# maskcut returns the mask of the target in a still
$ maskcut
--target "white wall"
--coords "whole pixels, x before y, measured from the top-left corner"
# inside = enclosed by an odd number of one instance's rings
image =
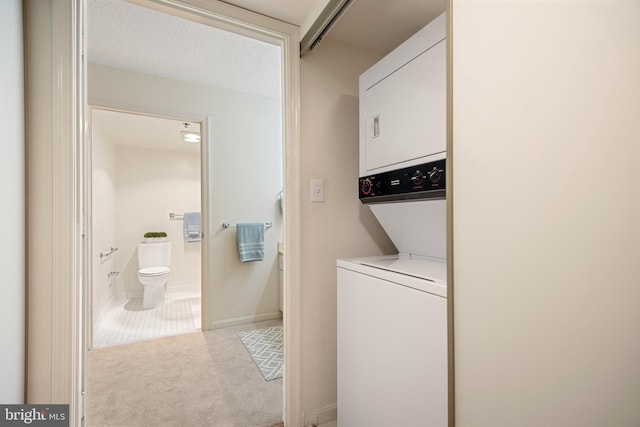
[[[454,282],[456,425],[460,427],[541,426],[640,426],[640,368],[640,284],[640,167],[640,3],[636,1],[598,2],[509,2],[453,0],[453,167]]]
[[[200,271],[201,242],[185,242],[183,236],[183,220],[170,220],[169,213],[200,212],[200,158],[198,154],[127,147],[116,147],[117,168],[116,203],[115,219],[116,225],[115,239],[118,249],[116,266],[120,274],[117,279],[116,296],[122,297],[124,293],[131,295],[141,295],[143,289],[137,278],[138,269],[137,246],[142,240],[145,232],[154,231],[163,231],[168,233],[167,241],[172,242],[171,275],[167,284],[167,289],[200,284]]]
[[[212,286],[215,290],[214,298],[209,298],[210,327],[223,327],[231,321],[245,321],[280,317],[279,306],[278,258],[277,243],[282,241],[282,214],[279,207],[278,194],[283,188],[282,164],[281,114],[279,101],[265,98],[244,96],[229,101],[228,106],[210,121],[211,134],[209,157],[211,210],[209,218],[213,244],[213,252],[209,260]],[[222,229],[223,221],[234,225],[241,222],[273,222],[273,227],[265,230],[265,256],[263,261],[243,263],[239,260],[236,229]]]
[[[302,346],[302,405],[306,420],[313,422],[315,412],[319,409],[336,403],[336,259],[363,256],[398,253],[368,208],[360,203],[357,192],[358,162],[358,76],[381,58],[377,55],[325,39],[313,51],[301,59],[301,110],[302,234],[301,328]],[[312,178],[325,179],[325,203],[310,203],[310,182]]]
[[[89,104],[97,106],[199,120],[210,117],[212,126],[209,130],[211,211],[209,216],[212,253],[208,262],[212,267],[211,281],[204,285],[208,303],[203,314],[210,322],[206,327],[216,327],[235,320],[250,320],[254,318],[278,316],[278,284],[276,243],[282,237],[282,218],[277,211],[276,196],[282,187],[280,126],[281,120],[280,100],[239,93],[222,89],[197,85],[89,64],[88,79]],[[263,262],[242,264],[238,261],[235,230],[222,231],[222,222],[258,222],[271,220],[274,225],[266,234],[266,256]],[[128,256],[123,252],[120,257]]]
[[[25,173],[24,109],[22,12],[22,2],[18,0],[0,2],[0,45],[3,56],[0,66],[0,119],[3,132],[3,151],[0,161],[0,180],[3,184],[2,190],[3,200],[0,218],[2,225],[0,255],[3,277],[0,293],[0,339],[2,343],[0,354],[0,402],[7,404],[24,402],[25,315]]]
[[[98,122],[93,120],[91,130],[92,162],[92,289],[93,319],[94,323],[101,318],[101,314],[113,296],[115,289],[113,289],[114,280],[110,280],[109,273],[117,270],[116,262],[119,252],[105,258],[101,258],[99,253],[107,251],[112,247],[117,247],[116,236],[116,191],[117,179],[115,146],[105,135]]]

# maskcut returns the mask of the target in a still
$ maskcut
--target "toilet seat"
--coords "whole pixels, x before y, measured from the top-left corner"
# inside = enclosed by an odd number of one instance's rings
[[[139,276],[148,277],[152,277],[161,276],[169,273],[170,272],[170,268],[166,267],[158,266],[156,267],[152,267],[144,268],[139,270],[138,273]]]

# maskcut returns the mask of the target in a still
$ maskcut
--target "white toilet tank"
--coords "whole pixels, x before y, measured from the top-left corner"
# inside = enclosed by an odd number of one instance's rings
[[[170,267],[171,261],[171,242],[163,242],[159,243],[139,243],[137,251],[138,257],[138,265],[139,269],[151,267]]]

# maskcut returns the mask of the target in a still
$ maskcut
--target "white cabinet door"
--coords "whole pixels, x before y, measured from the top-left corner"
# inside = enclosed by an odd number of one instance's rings
[[[414,426],[445,427],[447,423],[447,358],[446,299],[391,282],[338,267],[337,277],[338,281],[338,321],[337,325],[338,349],[337,367],[338,371],[338,427],[369,427]]]
[[[413,164],[429,161],[428,156],[445,152],[446,148],[446,41],[442,40],[371,87],[361,91],[361,124],[364,128],[361,133],[364,138],[364,143],[365,171],[361,171],[361,175],[381,172],[381,168],[394,165],[401,167],[409,166],[406,161],[417,160]]]

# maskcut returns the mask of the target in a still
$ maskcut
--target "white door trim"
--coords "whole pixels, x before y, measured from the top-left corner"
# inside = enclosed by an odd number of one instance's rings
[[[77,409],[80,393],[78,386],[81,382],[73,374],[80,369],[81,327],[80,269],[78,251],[82,246],[78,219],[82,217],[77,205],[78,196],[77,177],[77,150],[80,139],[77,124],[79,119],[78,106],[78,51],[76,19],[77,5],[66,2],[55,2],[52,9],[53,37],[53,71],[57,83],[53,89],[53,110],[52,133],[55,148],[52,153],[53,169],[53,199],[52,208],[53,235],[52,316],[51,323],[54,337],[52,341],[52,399],[71,398],[70,404]],[[76,411],[70,410],[71,421],[75,418]],[[61,29],[65,24],[71,29],[66,31]]]
[[[69,425],[80,425],[82,413],[83,377],[83,292],[82,279],[85,267],[83,263],[83,213],[81,183],[84,128],[84,66],[80,35],[82,31],[84,2],[71,0],[59,0],[45,4],[29,2],[25,5],[27,44],[37,51],[28,56],[27,67],[28,106],[27,131],[28,161],[47,166],[46,170],[28,168],[28,181],[44,180],[50,183],[50,198],[29,185],[28,222],[30,226],[27,241],[29,323],[27,333],[28,347],[27,400],[70,404]],[[50,45],[46,48],[34,47],[42,39],[50,39]],[[46,305],[41,299],[50,295]],[[50,333],[42,334],[42,328]],[[36,26],[44,26],[36,31]]]
[[[83,338],[86,316],[81,275],[87,254],[82,242],[83,204],[86,203],[83,174],[87,173],[84,154],[85,139],[86,77],[84,70],[82,41],[79,36],[85,23],[84,10],[85,0],[52,0],[52,66],[50,73],[53,89],[51,112],[53,116],[52,142],[54,147],[52,168],[53,188],[52,234],[53,242],[50,254],[53,266],[51,288],[53,299],[50,313],[43,313],[39,324],[52,324],[50,358],[40,357],[35,362],[41,370],[49,362],[51,402],[70,402],[70,426],[81,425],[83,372],[82,352],[85,347]],[[286,425],[292,427],[300,426],[301,419],[300,348],[300,227],[299,68],[299,29],[295,26],[217,1],[207,0],[130,0],[132,2],[196,21],[280,45],[283,50],[283,123],[285,184],[285,260],[287,267],[285,274],[285,339],[284,420]]]

